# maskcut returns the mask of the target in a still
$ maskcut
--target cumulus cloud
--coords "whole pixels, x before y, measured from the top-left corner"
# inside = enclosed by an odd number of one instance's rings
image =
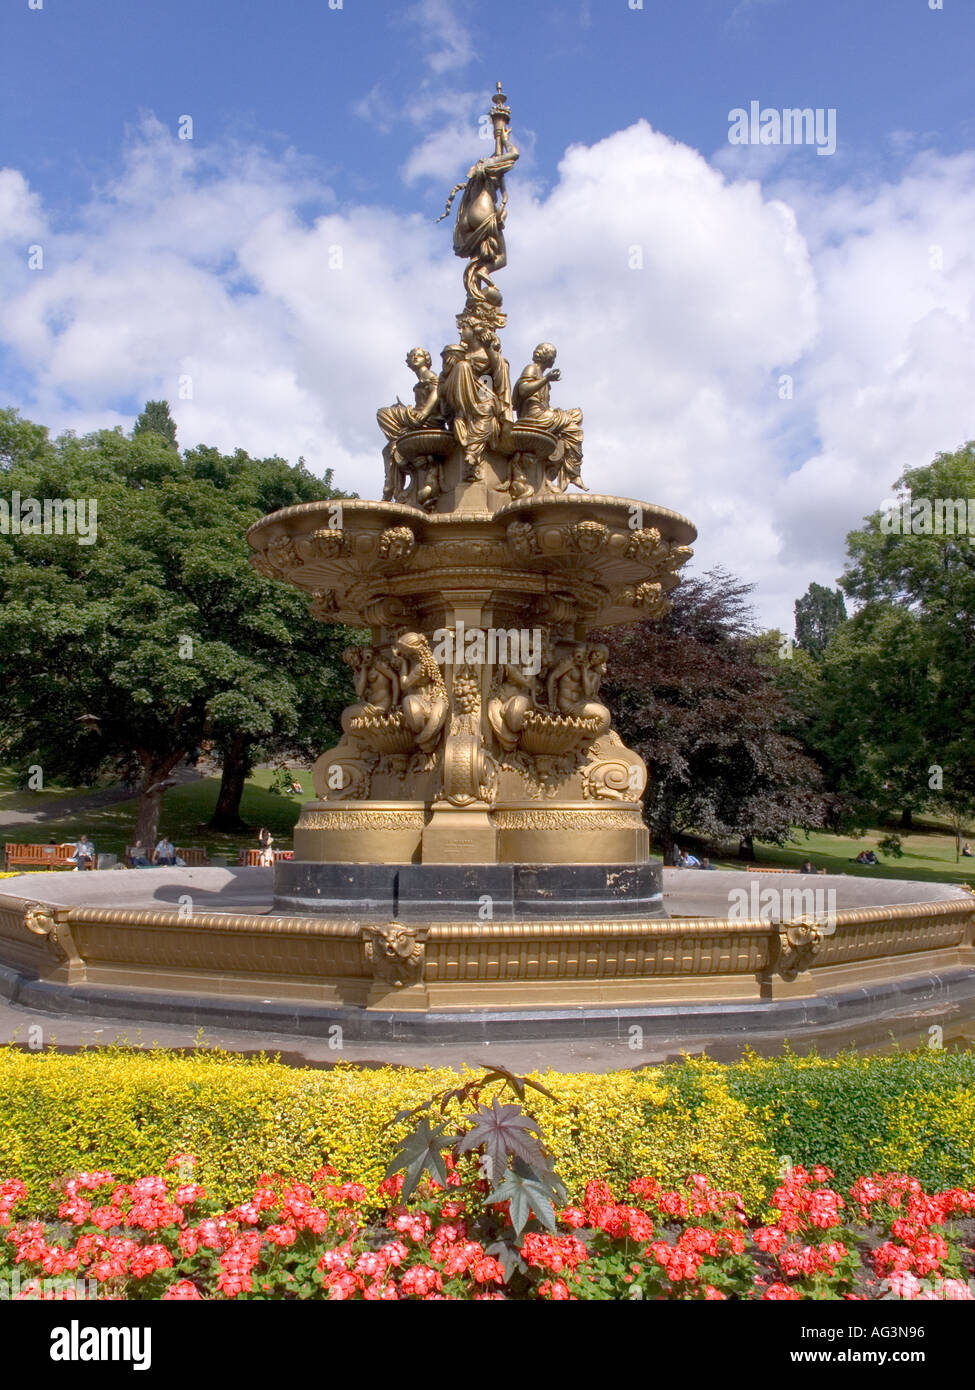
[[[411,150],[402,167],[401,174],[408,185],[426,177],[441,181],[451,178],[458,167],[469,165],[478,131],[478,118],[483,112],[483,92],[445,86],[445,74],[466,67],[475,55],[473,0],[419,0],[394,21],[405,28],[407,42],[415,54],[420,78],[407,103],[393,102],[383,81],[376,82],[353,106],[353,113],[387,135],[405,118],[422,134],[416,146]]]
[[[472,9],[471,0],[419,0],[407,11],[406,22],[414,32],[430,70],[437,75],[468,64],[474,56],[474,44],[469,19]]]
[[[762,619],[790,627],[792,602],[812,579],[831,584],[842,567],[845,533],[888,494],[896,474],[971,436],[971,363],[975,354],[975,157],[920,154],[896,181],[825,189],[737,177],[641,122],[594,145],[567,149],[551,190],[541,190],[520,167],[509,180],[508,267],[499,278],[509,318],[504,347],[517,373],[539,340],[555,341],[563,374],[553,399],[585,409],[585,475],[591,487],[684,511],[699,525],[698,563],[720,563],[756,583]],[[340,204],[318,170],[294,154],[278,159],[251,147],[180,142],[151,118],[132,134],[120,173],[65,225],[50,219],[18,170],[0,170],[0,280],[5,298],[0,344],[16,380],[31,383],[12,404],[55,428],[126,424],[145,398],[169,398],[184,447],[200,442],[305,460],[317,471],[333,466],[339,485],[377,496],[382,477],[375,408],[412,389],[403,356],[416,343],[438,351],[455,337],[454,314],[462,307],[461,264],[451,255],[450,226],[381,206]],[[43,244],[44,270],[28,270],[27,245]]]

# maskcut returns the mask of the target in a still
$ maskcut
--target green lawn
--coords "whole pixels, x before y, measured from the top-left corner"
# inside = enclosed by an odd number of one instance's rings
[[[9,767],[0,767],[0,810],[5,811],[23,810],[35,811],[72,797],[81,796],[109,785],[109,782],[100,783],[93,787],[66,787],[56,784],[46,785],[42,791],[23,790],[18,787],[16,769]]]
[[[798,843],[785,847],[756,843],[756,864],[776,868],[798,868],[809,858],[817,868],[860,876],[975,884],[975,859],[955,860],[954,837],[943,823],[931,820],[918,823],[912,832],[902,834],[904,854],[901,859],[883,858],[875,869],[852,862],[861,850],[873,848],[880,858],[878,842],[887,831],[874,828],[858,839],[819,832],[799,833]],[[238,848],[255,844],[257,827],[267,825],[280,848],[289,848],[302,801],[314,797],[310,771],[294,772],[303,789],[302,794],[283,795],[271,789],[273,771],[261,768],[249,778],[242,801],[242,817],[254,830],[254,834],[219,834],[205,828],[218,798],[219,777],[209,777],[170,789],[165,795],[161,828],[178,845],[204,845],[213,853],[230,855],[235,861]],[[132,839],[138,802],[134,799],[37,823],[14,824],[0,829],[0,841],[74,841],[83,829],[91,836],[98,850],[121,854]],[[54,788],[36,793],[17,790],[12,769],[0,770],[0,811],[45,808],[65,799],[83,795],[92,788]],[[710,857],[717,867],[742,870],[747,866],[735,858],[715,853]],[[680,842],[691,848],[695,838],[689,835]]]
[[[178,845],[201,845],[216,853],[231,855],[235,861],[238,848],[244,846],[255,847],[257,827],[265,824],[271,831],[279,848],[290,848],[291,835],[303,801],[314,797],[310,771],[296,770],[295,777],[303,786],[303,794],[282,795],[270,789],[273,772],[264,768],[255,772],[246,785],[241,806],[242,818],[255,828],[252,834],[218,834],[205,827],[216,803],[220,777],[209,777],[166,791],[160,828]],[[132,840],[138,801],[134,799],[37,823],[14,824],[0,829],[1,840],[22,842],[73,841],[85,830],[99,851],[121,854]],[[0,810],[42,807],[51,804],[51,798],[66,797],[70,793],[8,793],[9,782],[0,787]],[[72,789],[70,795],[84,795],[85,788]]]
[[[919,822],[911,832],[896,831],[902,838],[904,853],[901,859],[882,856],[877,844],[891,829],[873,828],[857,839],[816,831],[798,833],[798,843],[783,847],[756,842],[755,863],[773,868],[799,868],[806,860],[833,873],[845,873],[857,876],[975,884],[975,858],[955,860],[955,836],[938,822]],[[874,849],[881,864],[875,867],[863,866],[852,862],[860,851]],[[720,867],[743,868],[739,860],[712,858]]]

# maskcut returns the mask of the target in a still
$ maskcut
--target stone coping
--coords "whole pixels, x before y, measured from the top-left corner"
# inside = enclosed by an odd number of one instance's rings
[[[0,880],[0,897],[65,907],[132,908],[178,912],[180,897],[188,893],[194,900],[194,910],[262,915],[272,912],[273,869],[233,867],[163,868],[73,874],[41,872]],[[762,916],[761,892],[770,888],[780,897],[784,890],[835,891],[838,918],[846,912],[937,903],[975,905],[975,897],[958,885],[844,875],[802,875],[723,870],[663,869],[664,903],[670,915],[682,919],[728,920],[732,890],[758,893],[759,913],[737,920],[767,923],[779,920],[778,904]]]

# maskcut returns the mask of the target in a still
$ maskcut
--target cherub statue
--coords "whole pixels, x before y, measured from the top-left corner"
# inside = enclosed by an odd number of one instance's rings
[[[358,702],[346,707],[341,714],[342,729],[348,734],[356,733],[349,721],[364,715],[387,714],[395,708],[399,699],[400,687],[399,674],[377,649],[372,647],[351,647],[342,652],[342,661],[352,669]]]
[[[608,708],[597,699],[601,681],[606,669],[607,648],[599,646],[590,648],[584,644],[578,644],[570,655],[557,662],[548,673],[547,689],[550,708],[565,716],[596,719],[599,723],[593,738],[602,737],[611,728],[612,716]]]
[[[534,707],[536,696],[536,677],[515,664],[507,664],[501,668],[501,678],[497,692],[487,703],[487,718],[502,748],[509,752],[518,745],[527,712]]]
[[[554,435],[563,444],[563,458],[553,476],[546,480],[561,493],[571,483],[583,490],[588,490],[581,479],[582,445],[582,411],[576,408],[565,410],[550,407],[550,383],[561,379],[560,369],[554,367],[557,351],[551,343],[540,343],[534,350],[532,362],[526,366],[514,387],[512,397],[517,418],[536,425]]]
[[[449,705],[445,682],[425,637],[421,633],[405,632],[395,641],[393,649],[399,668],[399,704],[403,725],[414,737],[417,745],[423,753],[432,753],[439,739],[447,717]]]
[[[421,346],[410,350],[406,358],[406,365],[418,376],[414,391],[415,405],[410,406],[398,401],[391,406],[381,407],[377,412],[377,421],[388,441],[383,451],[385,466],[385,480],[383,500],[390,500],[405,490],[404,463],[396,448],[398,440],[407,432],[428,423],[437,423],[438,391],[438,375],[432,369],[431,354]]]

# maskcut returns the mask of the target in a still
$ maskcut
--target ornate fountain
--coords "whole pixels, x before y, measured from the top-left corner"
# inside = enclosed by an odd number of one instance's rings
[[[929,1023],[970,1030],[975,1011],[975,898],[948,884],[662,869],[652,861],[640,809],[647,769],[618,736],[600,692],[608,654],[589,631],[662,614],[695,534],[687,519],[648,504],[589,493],[582,477],[582,411],[552,406],[556,348],[542,342],[513,384],[498,336],[506,321],[493,275],[505,265],[505,176],[517,159],[501,87],[493,101],[494,149],[459,186],[453,250],[465,261],[466,301],[437,373],[427,350],[410,351],[415,403],[382,407],[377,418],[386,440],[384,500],[307,503],[262,518],[247,535],[259,572],[305,589],[321,621],[371,627],[370,644],[348,649],[357,698],[342,714],[342,738],[315,763],[315,799],[301,809],[293,861],[262,868],[163,868],[117,874],[29,875],[0,884],[0,992],[24,1010],[327,1036],[373,1044],[599,1040],[625,1064],[663,1058],[682,1048],[778,1047],[783,1037],[827,1047],[886,1045],[891,1035],[915,1042]]]
[[[587,640],[590,629],[662,615],[696,532],[687,518],[647,503],[591,494],[582,478],[582,410],[553,406],[550,393],[560,377],[554,345],[542,342],[514,382],[498,336],[507,320],[493,275],[505,265],[506,176],[519,158],[509,130],[510,110],[499,85],[491,107],[495,147],[449,195],[446,216],[458,194],[453,249],[465,262],[466,303],[457,318],[457,341],[443,347],[439,373],[425,348],[411,348],[405,361],[416,377],[413,405],[397,402],[376,412],[385,443],[383,500],[306,503],[264,517],[247,532],[257,570],[309,592],[312,613],[322,621],[371,628],[371,644],[346,651],[358,698],[342,715],[343,736],[314,766],[316,800],[305,805],[295,831],[295,861],[278,866],[275,905],[282,911],[330,910],[340,903],[375,899],[378,915],[388,915],[397,882],[414,905],[450,898],[449,875],[431,873],[378,877],[360,866],[558,866],[562,902],[584,881],[593,907],[594,876],[572,872],[572,866],[598,866],[609,903],[627,897],[634,912],[661,911],[641,805],[646,766],[613,730],[611,712],[599,697],[608,650]],[[526,875],[474,876],[487,894]],[[553,880],[536,894],[535,913],[552,897]]]

